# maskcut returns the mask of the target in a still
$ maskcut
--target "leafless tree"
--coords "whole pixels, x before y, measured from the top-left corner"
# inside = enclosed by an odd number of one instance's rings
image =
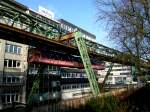
[[[150,0],[96,0],[96,4],[98,11],[98,21],[104,20],[107,21],[107,28],[109,32],[109,37],[117,42],[118,45],[121,46],[122,51],[125,52],[129,53],[132,56],[137,58],[133,58],[135,63],[135,67],[137,68],[139,75],[141,72],[141,59],[145,60],[150,61]]]

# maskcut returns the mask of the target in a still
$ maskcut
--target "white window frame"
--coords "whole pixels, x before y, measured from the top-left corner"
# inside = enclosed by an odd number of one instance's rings
[[[6,94],[5,98],[6,98],[5,102],[6,100],[6,103],[11,103],[12,102],[11,95],[10,94]],[[8,97],[6,96],[9,96],[9,101],[7,101]]]
[[[9,93],[8,94],[4,94],[5,102],[4,103],[6,104],[14,102],[19,102],[19,95],[16,93],[11,93],[13,94]],[[14,94],[14,101],[12,101],[12,97]],[[9,101],[7,101],[8,96],[7,98],[8,95],[9,97]],[[16,100],[16,98],[17,98],[17,99]]]
[[[21,67],[21,61],[20,60],[16,60],[8,59],[3,60],[6,61],[6,65],[5,67],[8,68],[19,68]],[[15,67],[13,67],[13,63],[16,61]],[[11,66],[9,67],[9,64],[10,60],[11,60]],[[19,66],[16,65],[19,64]],[[5,62],[4,62],[4,63],[5,63]]]
[[[9,53],[20,54],[21,54],[21,46],[10,44],[6,44],[5,47],[5,52]],[[12,48],[12,53],[10,50],[11,46]],[[15,52],[15,48],[16,46],[16,50]],[[19,49],[20,49],[20,50],[19,51]]]

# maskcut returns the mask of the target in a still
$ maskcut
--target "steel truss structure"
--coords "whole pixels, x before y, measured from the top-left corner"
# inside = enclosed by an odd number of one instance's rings
[[[43,38],[49,39],[50,40],[54,40],[54,42],[58,42],[58,44],[59,44],[65,34],[62,31],[61,33],[61,28],[59,23],[55,21],[51,20],[51,22],[46,22],[48,21],[44,20],[39,16],[34,16],[32,13],[31,14],[29,9],[26,9],[26,11],[19,10],[19,9],[7,4],[7,2],[3,0],[1,0],[0,3],[0,23],[7,25],[11,27],[14,27],[21,30],[34,34],[38,35]],[[103,61],[108,61],[113,62],[130,65],[134,65],[134,61],[133,59],[137,57],[132,57],[132,56],[126,53],[121,52],[117,50],[104,46],[95,42],[90,41],[85,39],[85,43],[89,53],[90,57],[92,57],[90,54],[94,55],[92,56],[99,55],[103,58],[103,57],[107,58]],[[72,47],[70,48],[77,48],[77,45],[75,40],[73,37],[73,39],[70,46]],[[143,62],[143,66],[146,66],[144,64]],[[94,58],[96,58],[95,56]]]
[[[3,1],[0,1],[0,22],[7,25],[18,28],[25,31],[32,33],[37,34],[44,37],[52,39],[55,38],[55,39],[59,37],[60,37],[60,28],[58,23],[52,20],[51,19],[51,23],[50,21],[48,25],[48,22],[46,20],[44,21],[39,17],[41,16],[36,16],[30,15],[33,13],[30,10],[22,11],[10,5]]]
[[[53,40],[52,43],[62,45],[59,40],[63,40],[63,35],[67,35],[62,32],[61,33],[61,28],[59,22],[58,22],[51,20],[51,22],[47,22],[47,20],[42,20],[42,19],[39,15],[35,16],[31,13],[32,11],[28,9],[24,11],[18,9],[8,4],[3,0],[1,0],[0,3],[0,22],[1,26],[9,26],[12,28],[16,28],[20,30],[24,31],[28,33],[39,35],[39,38],[45,38],[51,40]],[[99,58],[95,56],[99,56],[101,58],[105,57],[105,61],[109,61],[115,63],[113,62],[129,65],[134,65],[134,58],[137,58],[128,54],[115,50],[97,43],[84,39],[83,39],[81,34],[79,33],[81,32],[75,32],[74,35],[70,35],[75,37],[76,38],[72,38],[72,42],[71,45],[63,45],[67,48],[78,50],[79,50],[78,56],[80,52],[80,55],[82,59],[91,87],[93,94],[96,95],[99,93],[99,89],[97,84],[96,77],[91,67],[90,57],[91,58]],[[39,79],[38,81],[38,77],[33,84],[34,85],[30,95],[30,98],[34,92],[35,94],[35,92],[38,87]],[[146,66],[143,62],[143,67],[147,67],[147,64]],[[150,68],[149,65],[148,66],[148,68]],[[45,41],[49,42],[46,40],[45,40]]]

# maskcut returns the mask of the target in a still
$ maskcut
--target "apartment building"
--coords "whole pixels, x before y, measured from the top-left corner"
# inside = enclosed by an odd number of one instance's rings
[[[127,84],[132,82],[133,78],[131,74],[131,67],[129,66],[127,66],[115,63],[113,66],[112,71],[111,71],[109,76],[106,82],[108,84]],[[100,70],[98,71],[99,77],[99,83],[103,83],[102,82],[104,79],[110,66],[110,63],[108,62],[105,63],[105,68],[104,70]]]
[[[67,21],[63,19],[59,19],[58,21],[59,21],[63,32],[66,33],[73,32],[77,29],[83,34],[83,38],[84,38],[91,41],[96,42],[96,36],[93,34],[83,29],[78,26],[74,25],[74,24]]]
[[[27,60],[28,50],[28,46],[23,44],[13,42],[1,39],[0,40],[0,79],[0,109],[5,109],[3,108],[11,107],[14,101],[15,102],[22,103],[26,103],[25,95],[26,93],[26,83],[27,65],[28,67]],[[28,7],[24,6],[24,5],[17,2],[13,0],[6,0],[8,1],[2,0],[1,2],[17,9],[21,11],[26,12],[27,9],[28,11]],[[8,21],[1,18],[0,21],[2,23],[6,23],[4,22]],[[6,17],[5,19],[7,19]],[[10,23],[11,25],[11,22]],[[14,37],[15,39],[15,36]]]
[[[0,64],[0,109],[11,106],[12,103],[15,102],[25,103],[25,86],[26,78],[25,78],[27,71],[27,62],[28,46],[26,45],[21,44],[5,40],[0,39],[0,53],[1,51],[0,59],[1,63]]]

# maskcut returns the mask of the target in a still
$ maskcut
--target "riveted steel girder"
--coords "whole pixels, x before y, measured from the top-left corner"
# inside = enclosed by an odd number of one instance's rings
[[[51,24],[49,24],[37,16],[35,16],[31,15],[29,10],[25,11],[24,12],[18,9],[13,7],[6,3],[2,1],[0,1],[0,23],[3,23],[8,25],[11,26],[18,28],[25,31],[37,34],[46,38],[55,39],[60,37],[60,30],[59,23],[56,22],[51,20]]]

